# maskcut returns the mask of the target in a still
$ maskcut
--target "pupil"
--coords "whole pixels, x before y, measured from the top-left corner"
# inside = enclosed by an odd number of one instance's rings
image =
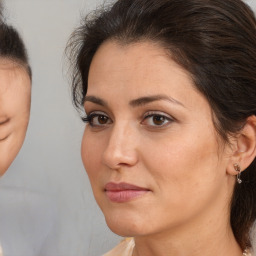
[[[107,121],[107,117],[103,116],[99,116],[98,119],[99,123],[101,124],[105,124]]]
[[[160,125],[164,123],[165,119],[163,116],[155,116],[154,115],[153,120],[156,125]]]

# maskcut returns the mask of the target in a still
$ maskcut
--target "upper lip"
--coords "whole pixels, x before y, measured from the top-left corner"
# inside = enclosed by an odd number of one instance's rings
[[[133,190],[140,190],[149,191],[149,189],[143,187],[139,187],[139,186],[123,182],[119,183],[110,182],[105,185],[105,191],[116,191]]]

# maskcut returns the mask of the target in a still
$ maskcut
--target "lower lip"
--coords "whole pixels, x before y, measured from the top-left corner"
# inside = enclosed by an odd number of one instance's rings
[[[120,203],[127,202],[131,200],[142,196],[149,192],[148,190],[122,190],[120,191],[106,191],[106,194],[107,196],[110,200],[111,201],[116,203]]]

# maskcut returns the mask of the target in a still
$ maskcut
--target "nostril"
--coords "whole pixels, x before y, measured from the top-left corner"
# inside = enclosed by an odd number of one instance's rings
[[[104,152],[103,157],[103,163],[112,169],[117,169],[121,167],[122,166],[132,166],[136,164],[138,159],[137,153],[136,150],[131,150],[119,149],[115,148],[114,150],[109,149]]]

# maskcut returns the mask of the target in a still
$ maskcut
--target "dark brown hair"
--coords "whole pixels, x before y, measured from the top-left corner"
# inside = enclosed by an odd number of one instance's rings
[[[256,21],[252,10],[241,0],[119,0],[112,6],[103,8],[87,16],[80,27],[72,35],[68,47],[70,60],[73,68],[72,81],[73,102],[77,108],[81,108],[87,91],[88,73],[93,56],[101,44],[107,40],[115,40],[126,45],[138,41],[150,41],[157,42],[170,52],[173,59],[190,73],[198,90],[206,97],[213,110],[215,127],[225,142],[228,142],[228,135],[235,134],[239,131],[249,116],[256,115]],[[231,225],[236,238],[242,248],[251,246],[249,236],[249,231],[256,217],[256,159],[242,174],[243,183],[235,186],[231,206]]]
[[[31,80],[32,74],[31,69],[28,61],[28,57],[26,49],[22,39],[19,34],[15,28],[7,24],[3,16],[3,8],[0,1],[0,58],[4,58],[9,59],[23,66],[27,71]]]

